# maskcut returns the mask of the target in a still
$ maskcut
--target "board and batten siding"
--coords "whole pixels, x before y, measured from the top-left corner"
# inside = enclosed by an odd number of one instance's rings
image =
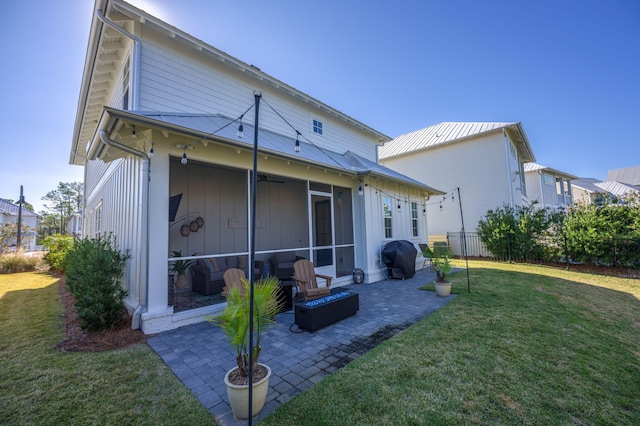
[[[386,268],[381,259],[381,250],[387,243],[397,240],[406,240],[412,243],[418,250],[418,244],[426,241],[427,229],[427,217],[421,213],[426,201],[417,191],[403,185],[379,179],[366,178],[364,189],[363,212],[354,211],[354,214],[363,214],[365,218],[365,223],[370,224],[365,230],[359,226],[356,230],[356,243],[366,245],[366,250],[360,252],[368,255],[364,258],[356,257],[356,265],[364,268],[369,274],[368,280],[373,281],[385,279]],[[384,200],[387,196],[392,198],[392,238],[385,238],[384,225]],[[411,201],[419,204],[418,225],[420,234],[417,238],[412,235]],[[400,203],[400,209],[396,208]]]
[[[142,204],[141,183],[141,177],[142,161],[135,157],[130,156],[123,159],[109,163],[108,170],[97,183],[91,192],[87,192],[84,235],[94,238],[97,234],[104,235],[112,234],[117,240],[118,249],[124,252],[128,251],[132,256],[128,263],[123,281],[126,289],[129,293],[127,303],[135,308],[139,302],[140,288],[140,281],[139,261],[142,257],[140,252],[141,242],[141,208]],[[96,229],[97,214],[100,219],[99,229]],[[105,164],[100,161],[94,161],[89,163]]]
[[[227,67],[215,60],[175,42],[168,42],[168,46],[161,46],[152,38],[145,38],[142,49],[141,68],[140,109],[147,111],[182,112],[212,114],[221,114],[231,117],[238,117],[254,103],[253,90],[260,90],[263,94],[263,99],[290,123],[296,129],[303,134],[301,141],[305,143],[305,138],[317,145],[338,152],[351,151],[372,161],[376,160],[376,142],[373,136],[359,130],[340,119],[315,108],[310,108],[307,103],[279,92],[272,87],[246,75],[241,71]],[[266,104],[262,101],[260,112],[260,127],[295,138],[295,131]],[[314,118],[322,121],[324,133],[322,136],[313,133],[312,122]],[[254,112],[252,109],[244,119],[246,123],[253,124]]]

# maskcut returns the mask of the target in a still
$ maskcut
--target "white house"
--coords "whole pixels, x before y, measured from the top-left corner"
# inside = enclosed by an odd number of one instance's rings
[[[21,219],[23,231],[21,235],[21,245],[25,251],[34,251],[36,247],[36,240],[37,234],[36,229],[38,225],[38,220],[39,216],[34,212],[23,207],[22,208],[22,212]],[[6,224],[16,225],[16,231],[19,218],[20,207],[17,205],[7,200],[0,198],[0,226],[4,226]],[[14,241],[11,245],[15,246],[18,241]]]
[[[129,293],[125,303],[134,313],[134,327],[139,326],[148,334],[199,321],[223,307],[218,303],[175,312],[176,293],[172,293],[171,252],[180,250],[182,257],[206,263],[212,274],[231,257],[242,263],[250,251],[251,171],[253,167],[254,127],[258,123],[256,259],[267,263],[278,252],[313,259],[319,273],[331,274],[337,287],[351,282],[354,268],[363,268],[367,282],[381,279],[386,271],[380,261],[380,247],[389,240],[406,239],[415,244],[426,241],[425,198],[442,192],[376,163],[376,147],[391,138],[349,116],[121,0],[96,0],[71,148],[70,163],[85,167],[83,236],[114,233],[121,248],[131,254],[123,282]],[[196,290],[188,296],[200,298]]]
[[[613,199],[621,198],[633,193],[640,196],[640,186],[611,180],[602,181],[592,178],[581,178],[571,181],[571,184],[575,203],[602,203],[603,197],[607,196]]]
[[[571,180],[577,179],[577,176],[545,166],[534,163],[528,163],[524,165],[525,179],[528,197],[530,201],[537,202],[537,207],[542,208],[562,209],[573,204]]]
[[[480,219],[488,210],[507,205],[513,206],[529,204],[524,173],[524,164],[536,160],[521,122],[444,122],[402,135],[379,148],[380,163],[420,181],[425,182],[447,192],[445,196],[431,197],[426,204],[430,235],[443,235],[449,233],[461,233],[463,219],[466,232],[474,232]],[[460,238],[448,240],[455,254],[462,254]]]
[[[67,233],[74,237],[78,237],[82,236],[83,215],[83,211],[81,209],[80,211],[73,213],[69,219],[67,225]]]
[[[621,168],[617,169],[609,170],[607,174],[606,181],[615,181],[634,186],[638,189],[640,189],[640,166],[633,166],[631,167]]]

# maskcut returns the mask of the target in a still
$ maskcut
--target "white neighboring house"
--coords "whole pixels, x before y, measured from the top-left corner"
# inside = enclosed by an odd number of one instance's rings
[[[386,270],[380,262],[380,247],[389,240],[405,239],[417,244],[426,241],[425,198],[442,192],[376,163],[376,147],[391,138],[320,101],[121,0],[96,0],[90,33],[69,163],[85,167],[83,236],[114,233],[121,249],[131,253],[123,282],[129,294],[125,302],[134,315],[134,327],[140,326],[145,333],[154,333],[197,322],[223,308],[223,302],[178,313],[170,303],[172,251],[180,251],[185,258],[207,261],[237,255],[246,260],[250,245],[249,226],[255,114],[260,104],[258,126],[258,167],[256,236],[256,259],[267,262],[274,253],[287,252],[313,260],[317,271],[335,277],[332,287],[351,283],[353,268],[362,268],[367,282],[382,279]],[[389,208],[397,199],[401,209]]]
[[[571,181],[572,191],[574,203],[585,203],[590,204],[594,203],[598,195],[603,195],[609,193],[605,190],[595,184],[602,182],[593,178],[578,178]]]
[[[78,238],[82,236],[83,222],[83,211],[81,210],[71,215],[68,222],[67,227],[67,233],[75,238]]]
[[[465,232],[475,232],[479,221],[488,211],[504,205],[515,206],[529,205],[529,201],[524,173],[524,164],[536,160],[521,122],[444,122],[436,125],[402,135],[387,143],[379,149],[380,163],[420,181],[426,182],[448,193],[442,197],[432,197],[427,203],[427,213],[430,235],[441,235],[449,233],[459,233],[462,229],[462,220],[459,206],[461,201]],[[463,253],[459,241],[448,240],[455,254]],[[461,196],[458,201],[457,187]]]
[[[640,186],[616,181],[601,181],[591,178],[581,178],[571,181],[572,188],[575,203],[599,203],[604,195],[615,198],[620,198],[633,193],[640,195]]]
[[[36,248],[37,229],[39,215],[32,211],[22,207],[22,218],[21,216],[23,230],[27,228],[21,235],[21,246],[27,251],[34,251]],[[17,226],[18,222],[20,208],[19,206],[4,199],[0,199],[0,226],[7,224],[13,224]],[[18,241],[14,241],[13,245],[15,246]]]
[[[573,204],[571,181],[577,177],[565,172],[535,163],[528,163],[524,165],[525,177],[528,197],[532,202],[537,201],[536,207],[540,208],[549,208],[561,210]]]
[[[607,174],[606,181],[615,181],[634,186],[636,189],[640,189],[640,166],[633,166],[631,167],[609,170]]]

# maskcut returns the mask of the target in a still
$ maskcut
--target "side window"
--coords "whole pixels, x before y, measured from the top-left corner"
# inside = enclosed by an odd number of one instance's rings
[[[393,238],[392,225],[392,211],[393,213],[392,205],[392,201],[390,197],[383,197],[383,202],[384,232],[385,238]]]
[[[411,216],[412,232],[412,236],[414,237],[418,237],[419,235],[418,218],[418,204],[415,202],[411,202]]]
[[[124,66],[123,73],[123,91],[122,110],[129,110],[129,89],[130,63],[129,59],[127,59]]]
[[[323,135],[323,124],[321,121],[314,119],[313,120],[312,124],[313,128],[313,132],[320,135]]]

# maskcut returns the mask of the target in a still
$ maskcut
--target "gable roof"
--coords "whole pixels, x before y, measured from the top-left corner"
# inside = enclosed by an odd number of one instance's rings
[[[7,200],[0,198],[0,214],[4,214],[14,216],[18,216],[19,212],[19,206]],[[22,207],[22,215],[26,217],[28,216],[33,217],[38,217],[39,215],[32,211]]]
[[[523,162],[536,161],[533,152],[523,128],[521,122],[444,122],[416,131],[404,134],[383,145],[379,150],[380,159],[391,158],[430,149],[452,143],[462,142],[484,134],[505,131],[517,146]]]
[[[618,197],[626,195],[633,192],[640,193],[637,187],[623,183],[614,181],[606,181],[602,182],[595,183],[595,187],[596,186]]]
[[[594,193],[605,193],[606,191],[599,187],[594,184],[598,183],[602,181],[592,178],[579,178],[571,181],[571,185],[586,191]]]
[[[122,40],[135,37],[136,43],[141,40],[132,34],[125,35],[120,31],[114,31],[112,27],[105,22],[110,22],[110,18],[118,23],[132,21],[166,35],[171,39],[179,42],[221,67],[241,73],[245,76],[267,85],[286,96],[301,100],[309,106],[351,125],[373,136],[378,143],[389,141],[390,137],[374,129],[297,89],[263,72],[258,68],[242,61],[135,7],[121,0],[95,0],[95,4],[80,91],[69,162],[71,164],[82,165],[86,147],[94,135],[108,88],[117,83],[117,78],[110,75],[117,58],[130,48]]]
[[[524,166],[524,173],[536,171],[545,171],[551,174],[570,180],[578,179],[578,177],[574,175],[549,167],[535,163],[525,163]]]
[[[632,166],[634,167],[623,168],[611,170],[608,171],[606,179],[608,181],[615,181],[624,183],[632,185],[640,185],[640,166]]]
[[[308,164],[329,169],[356,176],[371,175],[410,185],[432,195],[444,194],[445,193],[349,151],[342,153],[335,152],[300,140],[301,152],[295,152],[292,148],[295,144],[295,139],[259,127],[259,152]],[[126,111],[110,108],[105,108],[105,113],[115,119],[121,119],[139,125],[152,127],[171,132],[177,132],[206,141],[218,142],[248,150],[253,150],[253,137],[237,138],[237,127],[231,125],[238,120],[218,114],[205,114]],[[254,126],[249,123],[243,123],[244,131],[247,135],[254,135]],[[96,146],[91,146],[91,152],[100,152],[103,148]]]

